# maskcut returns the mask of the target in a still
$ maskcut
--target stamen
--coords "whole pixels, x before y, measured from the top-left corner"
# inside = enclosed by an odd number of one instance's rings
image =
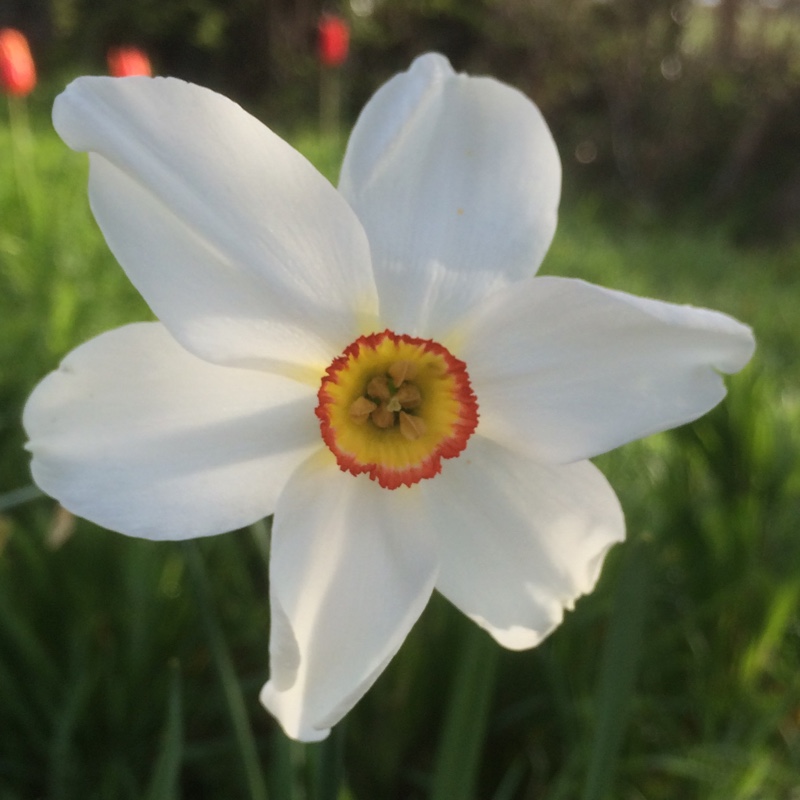
[[[379,428],[386,429],[394,426],[395,422],[395,417],[393,411],[389,409],[385,403],[375,409],[370,416],[371,421]]]
[[[379,375],[372,378],[367,385],[366,390],[366,394],[378,400],[387,401],[391,396],[391,392],[389,385],[388,378],[384,375]]]
[[[409,414],[404,411],[400,411],[399,416],[399,426],[400,432],[404,438],[410,441],[415,441],[425,434],[426,430],[425,424],[421,418]]]
[[[417,364],[403,360],[392,363],[387,370],[394,383],[395,387],[400,387],[406,380],[410,380],[416,377],[418,369]]]
[[[371,413],[377,409],[378,405],[367,398],[368,397],[360,396],[350,406],[349,411],[349,415],[352,420],[358,424],[365,424],[368,420]]]
[[[394,397],[399,403],[402,408],[407,409],[412,409],[418,407],[422,402],[420,389],[415,385],[407,383],[398,389]]]

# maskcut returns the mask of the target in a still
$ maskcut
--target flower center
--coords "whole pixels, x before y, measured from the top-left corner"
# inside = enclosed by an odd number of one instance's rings
[[[464,363],[454,357],[447,349],[432,341],[396,334],[387,331],[358,338],[327,369],[318,394],[316,413],[319,418],[323,440],[335,456],[341,469],[355,475],[365,473],[383,487],[391,489],[410,485],[440,473],[442,459],[456,457],[463,451],[478,422],[478,407]]]

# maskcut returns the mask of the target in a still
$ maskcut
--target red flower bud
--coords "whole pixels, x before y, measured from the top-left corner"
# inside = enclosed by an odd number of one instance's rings
[[[110,47],[107,54],[107,60],[110,75],[114,77],[125,77],[138,75],[151,76],[152,72],[150,60],[145,52],[133,46]]]
[[[19,31],[9,28],[0,29],[0,89],[7,94],[19,96],[24,96],[30,93],[36,84],[36,72],[34,63],[26,37]]]
[[[339,17],[327,14],[322,16],[317,27],[318,54],[320,62],[326,67],[337,67],[342,65],[348,56],[350,33],[346,21]]]

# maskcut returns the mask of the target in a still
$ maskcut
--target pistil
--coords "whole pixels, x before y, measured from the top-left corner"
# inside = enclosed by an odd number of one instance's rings
[[[379,429],[385,430],[399,425],[400,434],[409,441],[415,441],[425,433],[426,427],[423,419],[408,412],[419,407],[422,402],[422,396],[418,387],[411,382],[418,372],[417,364],[409,361],[395,361],[387,368],[386,373],[373,376],[367,383],[364,395],[360,396],[349,407],[349,417],[358,424],[365,424],[369,421]]]

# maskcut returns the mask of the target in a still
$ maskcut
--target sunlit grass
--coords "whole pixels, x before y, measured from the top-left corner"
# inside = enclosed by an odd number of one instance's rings
[[[131,540],[59,514],[45,497],[0,512],[0,798],[258,798],[405,800],[459,791],[481,800],[529,799],[731,800],[789,798],[800,785],[800,538],[796,532],[800,511],[800,403],[797,250],[737,251],[719,230],[683,230],[657,225],[602,225],[589,201],[562,210],[561,226],[542,271],[586,278],[618,289],[722,309],[754,325],[760,348],[753,365],[730,381],[729,400],[702,421],[671,434],[656,436],[599,459],[626,508],[631,542],[613,551],[597,592],[579,602],[562,627],[539,648],[523,654],[494,650],[488,667],[482,635],[441,599],[433,601],[400,653],[331,744],[303,747],[287,743],[256,700],[267,671],[268,607],[266,527],[202,541],[194,548]],[[73,346],[105,329],[150,315],[108,252],[87,208],[85,159],[69,152],[41,119],[33,119],[35,146],[30,167],[40,184],[32,215],[20,199],[8,130],[0,124],[0,495],[30,486],[18,416],[34,384]],[[334,180],[342,145],[299,134],[298,146]]]

